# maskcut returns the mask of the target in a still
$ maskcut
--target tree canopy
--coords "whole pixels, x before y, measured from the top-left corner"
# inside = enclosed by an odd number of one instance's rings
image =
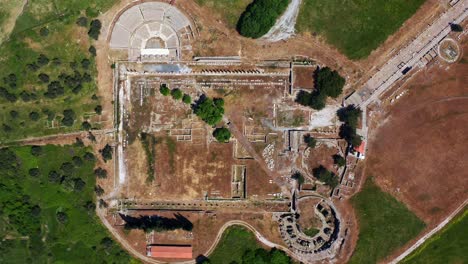
[[[255,0],[249,5],[241,16],[238,22],[237,27],[238,32],[243,36],[253,38],[259,38],[267,33],[275,23],[278,18],[282,15],[289,3],[289,0]]]
[[[218,142],[222,142],[223,143],[228,142],[231,137],[231,134],[228,128],[223,127],[221,128],[216,128],[213,133],[213,135],[216,139]]]
[[[321,165],[320,166],[314,169],[313,168],[313,173],[314,177],[323,182],[327,185],[331,187],[332,189],[336,187],[339,183],[338,181],[338,177],[332,172],[327,170],[326,168]]]
[[[212,99],[205,97],[201,97],[196,103],[194,107],[194,113],[204,121],[208,124],[213,126],[214,125],[221,121],[224,113],[224,100],[219,98]]]

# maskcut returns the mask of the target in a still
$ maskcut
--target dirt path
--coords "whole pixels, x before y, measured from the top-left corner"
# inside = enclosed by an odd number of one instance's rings
[[[4,42],[3,41],[8,39],[11,33],[15,26],[17,18],[22,14],[26,5],[28,1],[26,0],[21,1],[15,0],[0,0],[0,5],[5,12],[8,13],[9,17],[5,20],[3,25],[0,25],[0,44]]]
[[[402,260],[407,256],[409,255],[425,242],[428,239],[438,232],[443,228],[457,215],[465,208],[468,203],[468,199],[467,199],[447,217],[438,225],[421,238],[409,248],[397,257],[388,263],[392,264],[396,264]]]
[[[302,0],[292,0],[284,13],[275,24],[269,31],[269,32],[262,37],[262,39],[273,42],[275,42],[289,38],[295,34],[295,28],[296,22],[299,12]]]

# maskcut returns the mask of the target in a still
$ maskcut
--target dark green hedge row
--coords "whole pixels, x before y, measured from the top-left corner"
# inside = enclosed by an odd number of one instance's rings
[[[248,6],[247,6],[246,10],[241,16],[238,22],[237,27],[238,32],[243,36],[253,38],[259,38],[267,33],[270,29],[275,23],[278,18],[282,15],[289,3],[289,0],[256,0]]]

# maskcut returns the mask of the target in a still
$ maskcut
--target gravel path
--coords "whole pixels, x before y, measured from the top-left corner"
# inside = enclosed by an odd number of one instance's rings
[[[282,16],[276,22],[274,26],[270,29],[268,33],[264,35],[261,39],[273,42],[278,42],[276,41],[284,40],[289,38],[295,34],[295,26],[296,22],[299,12],[302,0],[291,0],[291,2]]]

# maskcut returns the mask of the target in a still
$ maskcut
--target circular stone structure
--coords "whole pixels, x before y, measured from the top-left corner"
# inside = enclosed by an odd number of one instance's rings
[[[192,26],[189,19],[179,10],[175,7],[166,3],[158,2],[147,2],[130,6],[114,19],[110,41],[110,48],[115,49],[128,50],[128,61],[164,61],[179,60],[183,50],[191,50],[190,42],[193,38],[192,30]]]
[[[457,61],[460,56],[460,49],[457,42],[454,39],[450,38],[446,38],[439,43],[438,50],[438,55],[445,61],[449,63],[453,63]]]

